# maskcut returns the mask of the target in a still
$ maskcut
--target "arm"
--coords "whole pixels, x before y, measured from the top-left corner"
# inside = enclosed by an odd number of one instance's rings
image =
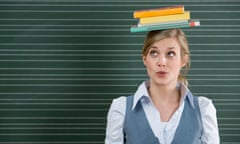
[[[199,104],[202,118],[203,126],[203,130],[202,143],[205,144],[218,144],[220,143],[219,136],[218,124],[217,121],[216,110],[211,100],[204,97],[199,97]]]
[[[123,126],[125,114],[126,104],[126,98],[124,97],[120,97],[118,98],[113,100],[113,101],[110,107],[107,118],[107,126],[106,131],[105,144],[123,144]]]

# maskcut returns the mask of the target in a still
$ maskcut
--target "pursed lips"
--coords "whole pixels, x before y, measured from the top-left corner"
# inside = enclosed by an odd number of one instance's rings
[[[167,71],[157,71],[157,73],[156,71],[157,75],[162,77],[166,75],[167,73]]]

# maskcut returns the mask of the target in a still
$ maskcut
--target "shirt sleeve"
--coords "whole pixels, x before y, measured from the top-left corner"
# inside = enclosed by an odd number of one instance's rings
[[[125,114],[126,106],[126,97],[120,97],[118,98],[113,100],[109,110],[108,112],[107,121],[106,135],[105,140],[105,144],[122,144],[124,143],[123,134],[123,126]]]
[[[211,100],[205,97],[199,97],[199,104],[202,118],[203,126],[203,130],[202,143],[205,144],[219,144],[220,142],[220,140],[218,126],[216,112],[216,110]]]

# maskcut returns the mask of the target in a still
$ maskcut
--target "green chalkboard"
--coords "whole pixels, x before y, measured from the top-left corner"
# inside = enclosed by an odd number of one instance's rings
[[[183,29],[188,36],[191,52],[191,70],[188,76],[190,87],[194,94],[211,98],[216,106],[220,133],[222,144],[240,143],[240,37],[240,1],[236,0],[180,0],[167,0],[80,0],[0,0],[0,144],[100,144],[104,143],[107,112],[113,98],[124,95],[130,95],[134,92],[140,82],[147,79],[146,72],[141,60],[141,50],[145,33],[129,33],[130,26],[136,23],[132,15],[133,11],[139,9],[146,9],[173,5],[184,4],[186,9],[191,11],[191,17],[200,19],[202,26],[191,29]]]

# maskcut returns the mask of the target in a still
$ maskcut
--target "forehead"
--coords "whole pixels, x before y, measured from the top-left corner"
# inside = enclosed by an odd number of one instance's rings
[[[153,43],[150,47],[151,48],[156,48],[160,50],[171,49],[181,50],[180,49],[180,45],[177,39],[175,38],[166,38],[161,40],[160,40]]]

